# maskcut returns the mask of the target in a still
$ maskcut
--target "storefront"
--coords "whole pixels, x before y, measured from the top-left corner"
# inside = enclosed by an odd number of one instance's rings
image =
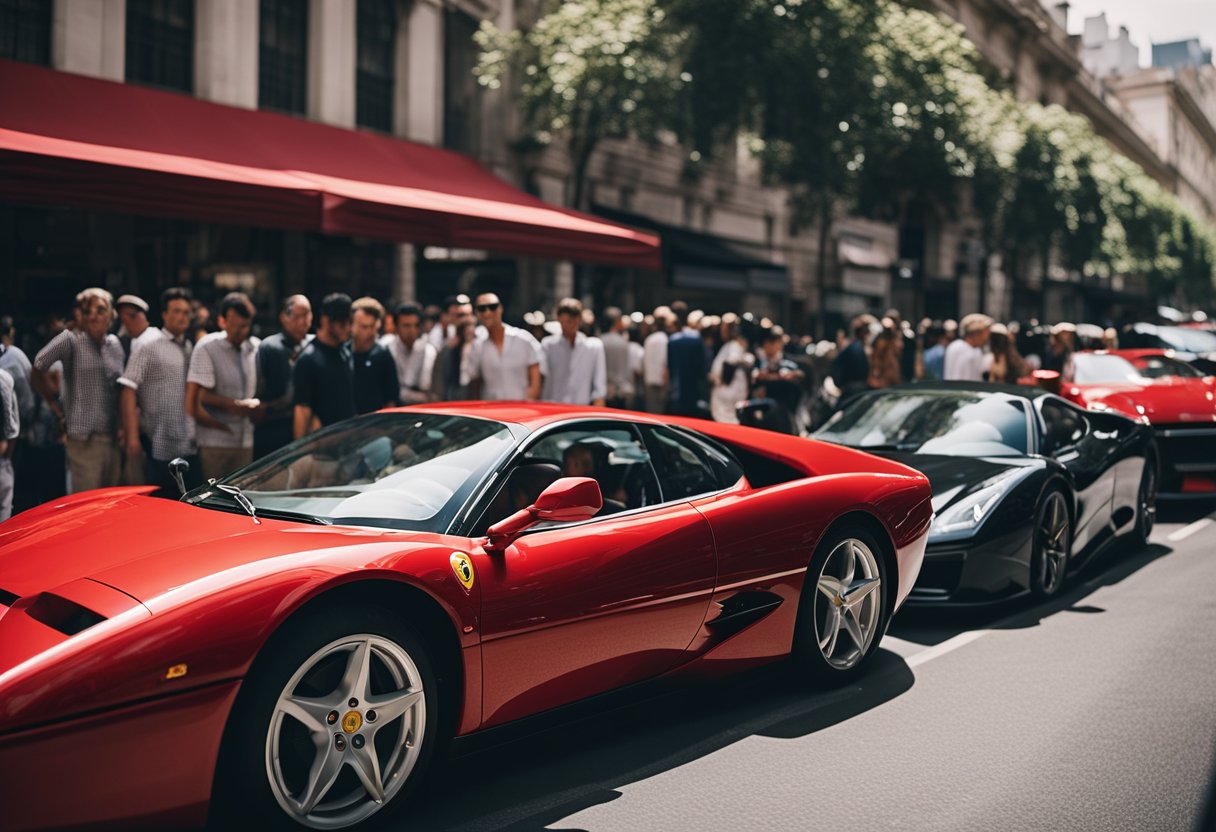
[[[279,114],[224,106],[178,94],[69,74],[21,63],[0,61],[0,284],[0,307],[32,316],[63,309],[82,286],[103,285],[115,291],[137,291],[151,300],[164,286],[187,284],[207,301],[233,289],[247,290],[261,308],[271,311],[286,294],[338,290],[396,300],[408,297],[434,302],[466,282],[497,289],[513,280],[517,259],[572,260],[626,268],[659,269],[659,240],[653,235],[548,204],[511,186],[465,155],[372,133],[343,129]],[[426,256],[428,249],[485,252],[475,264]]]

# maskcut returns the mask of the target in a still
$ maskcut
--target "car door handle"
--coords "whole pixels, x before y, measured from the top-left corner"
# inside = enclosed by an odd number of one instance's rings
[[[1108,440],[1116,438],[1118,434],[1117,430],[1113,430],[1108,432],[1098,431],[1095,430],[1092,435],[1099,440]]]

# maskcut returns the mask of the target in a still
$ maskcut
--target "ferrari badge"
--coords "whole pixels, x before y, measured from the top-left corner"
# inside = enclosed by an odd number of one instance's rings
[[[352,734],[359,730],[362,725],[362,716],[356,711],[351,710],[342,719],[342,727],[346,734]]]
[[[452,553],[450,560],[453,571],[461,584],[466,590],[470,590],[474,584],[475,578],[472,562],[468,555],[461,553]]]

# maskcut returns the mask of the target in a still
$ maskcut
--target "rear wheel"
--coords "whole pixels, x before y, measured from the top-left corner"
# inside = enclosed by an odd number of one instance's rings
[[[843,684],[857,675],[868,658],[876,649],[886,626],[888,589],[881,546],[872,533],[862,527],[850,526],[832,533],[821,544],[812,558],[801,596],[796,627],[794,655],[797,672],[816,682],[829,685]]]
[[[1064,493],[1059,490],[1051,490],[1044,498],[1037,513],[1030,572],[1030,588],[1033,595],[1041,599],[1055,596],[1064,586],[1071,549],[1071,521]]]
[[[437,743],[439,698],[436,677],[426,649],[409,628],[383,609],[373,607],[339,610],[293,625],[271,644],[239,697],[225,741],[217,804],[222,816],[279,828],[358,829],[397,811],[424,771]]]

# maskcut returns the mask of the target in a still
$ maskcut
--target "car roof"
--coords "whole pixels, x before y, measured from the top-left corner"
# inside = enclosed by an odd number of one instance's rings
[[[890,390],[964,392],[991,394],[1003,394],[1033,401],[1049,394],[1049,391],[1037,386],[1016,384],[1003,384],[983,382],[951,381],[924,381],[903,384],[885,389]]]

